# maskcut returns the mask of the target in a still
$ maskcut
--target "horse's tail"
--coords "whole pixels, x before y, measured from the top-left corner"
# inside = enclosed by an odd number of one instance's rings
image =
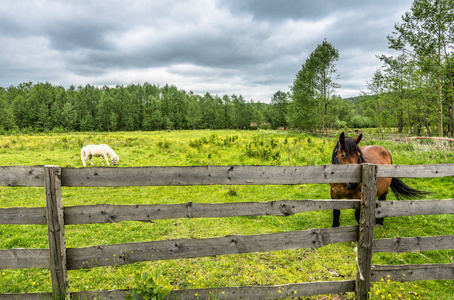
[[[391,184],[390,186],[394,194],[398,200],[407,199],[411,199],[420,196],[425,195],[430,193],[428,192],[422,191],[412,188],[407,185],[401,180],[398,178],[392,178]]]

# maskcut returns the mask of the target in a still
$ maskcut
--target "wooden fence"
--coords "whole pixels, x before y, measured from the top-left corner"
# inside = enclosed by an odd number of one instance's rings
[[[374,217],[383,217],[454,213],[454,199],[418,201],[375,201],[377,177],[435,177],[454,176],[454,165],[420,165],[412,166],[363,164],[358,165],[290,166],[218,166],[182,167],[93,168],[61,168],[57,166],[10,166],[0,167],[0,186],[44,186],[46,194],[46,208],[0,208],[0,224],[40,224],[48,226],[49,249],[12,249],[0,250],[0,269],[41,268],[50,268],[53,293],[17,294],[0,294],[0,299],[61,299],[67,297],[82,299],[123,299],[128,294],[126,290],[69,292],[67,270],[127,264],[144,261],[186,258],[293,249],[322,247],[328,244],[357,241],[357,280],[297,283],[275,286],[227,287],[212,289],[173,290],[169,299],[189,299],[214,297],[218,299],[275,299],[294,295],[305,296],[356,291],[358,299],[366,299],[370,288],[371,281],[378,281],[388,275],[399,281],[454,279],[454,264],[404,265],[372,265],[372,254],[376,252],[398,252],[454,249],[454,235],[430,237],[380,239],[374,240]],[[155,219],[248,216],[272,215],[286,216],[301,212],[330,209],[358,209],[362,210],[359,225],[324,229],[314,229],[274,234],[252,235],[231,235],[223,237],[200,239],[179,239],[109,245],[81,248],[65,248],[65,225],[130,221],[147,221]],[[362,182],[362,200],[296,200],[264,202],[208,204],[188,203],[168,205],[101,205],[62,207],[61,187],[173,186],[204,185],[295,185],[311,183],[342,183]]]

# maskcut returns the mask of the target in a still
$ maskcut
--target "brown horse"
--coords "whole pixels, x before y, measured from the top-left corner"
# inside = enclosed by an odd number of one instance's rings
[[[362,134],[355,138],[346,137],[343,131],[333,151],[332,160],[332,164],[360,164],[364,163],[379,164],[392,164],[392,157],[389,151],[382,147],[377,145],[359,147],[358,144],[362,138]],[[379,200],[385,200],[390,186],[398,200],[405,198],[411,198],[428,193],[411,188],[403,183],[399,178],[377,178],[377,196]],[[337,184],[330,184],[331,188],[330,194],[332,199],[361,199],[361,187],[359,183],[341,183]],[[339,227],[340,223],[340,210],[333,210],[333,227]],[[376,224],[383,225],[383,218],[376,219]],[[359,222],[359,210],[357,209],[355,213],[356,220]]]

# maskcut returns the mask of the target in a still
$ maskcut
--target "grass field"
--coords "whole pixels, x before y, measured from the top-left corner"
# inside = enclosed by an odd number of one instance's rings
[[[0,137],[0,165],[58,165],[64,167],[82,167],[80,148],[87,144],[108,144],[120,157],[119,167],[146,166],[241,165],[328,165],[336,139],[284,131],[226,131],[183,131],[49,134],[37,135],[9,135]],[[343,243],[316,249],[308,249],[153,262],[138,263],[131,265],[68,271],[71,291],[92,290],[129,289],[141,284],[134,278],[135,274],[148,274],[169,288],[175,289],[254,285],[275,285],[298,282],[354,279],[356,275],[354,243]],[[298,214],[288,217],[245,217],[214,219],[183,219],[161,220],[148,223],[126,222],[111,224],[70,225],[65,227],[67,247],[84,247],[102,244],[110,244],[179,238],[197,238],[216,237],[232,234],[257,234],[330,227],[332,222],[331,210]],[[202,186],[178,187],[70,188],[62,188],[64,206],[96,204],[144,204],[196,202],[229,202],[304,199],[329,199],[329,186],[312,184],[291,186]],[[391,151],[395,164],[419,164],[450,163],[454,162],[454,153],[450,145],[434,141],[376,140],[366,133],[361,144],[379,144]],[[454,215],[387,218],[383,227],[376,227],[375,238],[427,236],[454,234]],[[454,299],[453,281],[434,281],[403,283],[390,281],[372,284],[371,299]],[[22,270],[0,270],[0,293],[51,292],[50,272],[44,269],[26,269]],[[48,248],[47,227],[35,225],[0,225],[0,249],[21,248]],[[454,250],[394,254],[374,253],[373,264],[453,263]],[[45,207],[44,188],[0,187],[0,207]],[[453,177],[434,179],[403,179],[413,187],[433,193],[425,198],[441,199],[452,198]],[[356,224],[353,211],[342,211],[341,226]],[[345,299],[354,299],[354,293],[339,295]],[[92,158],[95,165],[100,166],[101,158]],[[390,192],[388,199],[396,199]]]

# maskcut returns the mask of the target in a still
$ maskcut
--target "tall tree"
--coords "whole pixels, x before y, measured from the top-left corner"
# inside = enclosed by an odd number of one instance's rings
[[[407,55],[403,54],[396,57],[398,58],[393,57],[381,56],[380,58],[384,63],[383,69],[385,77],[385,83],[390,94],[388,95],[392,104],[394,108],[397,124],[398,132],[401,133],[403,132],[404,124],[404,110],[406,93],[409,88],[408,73],[408,64]]]
[[[371,82],[367,82],[367,85],[373,96],[376,100],[376,117],[378,122],[380,134],[382,134],[382,138],[383,140],[383,135],[381,118],[381,114],[383,110],[382,98],[385,93],[385,78],[381,70],[377,70],[374,74]]]
[[[202,110],[199,103],[199,96],[196,96],[192,95],[189,100],[189,101],[187,109],[187,120],[189,128],[193,129],[197,128],[202,119]]]
[[[292,87],[293,106],[295,115],[292,119],[304,127],[310,127],[315,130],[318,125],[322,129],[326,129],[329,125],[330,121],[329,114],[329,102],[335,91],[340,85],[333,80],[337,72],[335,63],[339,58],[339,52],[334,46],[325,39],[309,56],[302,68],[297,74]]]
[[[431,65],[431,71],[436,75],[437,81],[436,89],[438,110],[438,124],[439,136],[443,136],[443,80],[443,72],[443,68],[447,66],[446,59],[451,47],[454,43],[454,0],[415,0],[410,11],[405,13],[402,17],[402,23],[396,23],[394,35],[389,35],[390,48],[403,51],[410,53],[423,64]]]
[[[274,93],[271,99],[271,104],[269,107],[269,121],[272,127],[272,128],[283,127],[287,127],[288,125],[287,117],[289,104],[290,100],[289,99],[289,94],[281,91],[276,91],[278,92]]]

